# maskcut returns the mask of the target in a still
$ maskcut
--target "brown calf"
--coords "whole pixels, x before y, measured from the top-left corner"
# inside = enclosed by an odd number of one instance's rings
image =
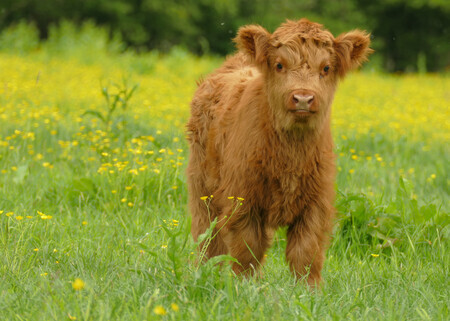
[[[369,34],[356,30],[341,35],[336,38],[319,24],[302,19],[283,23],[272,35],[261,26],[252,25],[241,27],[235,40],[239,51],[225,61],[223,65],[199,85],[191,104],[191,117],[187,125],[190,148],[190,157],[187,171],[189,194],[189,206],[192,217],[192,234],[195,240],[207,229],[214,218],[218,219],[217,234],[207,249],[207,257],[229,253],[240,262],[232,267],[236,273],[252,273],[264,259],[264,254],[270,245],[275,230],[281,226],[288,226],[286,256],[292,271],[298,277],[307,276],[308,283],[313,284],[320,282],[325,249],[332,226],[335,170],[332,138],[330,128],[331,105],[338,80],[366,60],[371,51]],[[234,203],[228,199],[231,195],[246,198],[242,206],[232,214]],[[200,198],[211,194],[215,195],[208,209]]]

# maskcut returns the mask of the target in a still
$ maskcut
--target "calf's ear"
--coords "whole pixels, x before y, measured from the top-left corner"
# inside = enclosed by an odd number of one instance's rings
[[[339,76],[343,77],[347,72],[360,66],[364,62],[368,60],[368,56],[374,51],[369,48],[370,42],[370,35],[363,31],[358,30],[354,30],[340,35],[334,40],[334,47],[337,57],[337,69]]]
[[[240,28],[237,35],[234,39],[234,43],[235,42],[239,51],[243,52],[250,57],[251,60],[256,64],[262,64],[266,61],[269,44],[270,33],[262,27],[258,25],[248,25]]]

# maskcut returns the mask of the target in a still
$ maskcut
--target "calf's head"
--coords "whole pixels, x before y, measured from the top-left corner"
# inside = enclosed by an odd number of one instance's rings
[[[238,49],[246,55],[260,70],[264,78],[265,88],[271,110],[275,119],[275,127],[280,130],[304,129],[319,130],[329,116],[332,102],[338,79],[343,77],[348,71],[361,65],[372,51],[369,47],[370,37],[367,33],[357,30],[342,34],[336,38],[319,24],[304,19],[297,21],[288,21],[282,25],[272,34],[262,27],[257,25],[251,25],[240,28],[235,39]]]

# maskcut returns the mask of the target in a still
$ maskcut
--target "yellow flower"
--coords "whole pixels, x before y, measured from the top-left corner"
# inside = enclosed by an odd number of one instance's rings
[[[37,248],[33,249],[33,251],[38,252],[39,250],[40,249]]]
[[[89,223],[86,221],[82,221],[82,225],[87,225]]]
[[[379,257],[379,254],[371,254],[372,257]]]
[[[85,286],[85,282],[79,278],[76,278],[72,283],[72,285],[73,289],[77,291],[82,290]]]
[[[131,202],[127,202],[129,203],[127,204],[129,207],[133,207],[135,205]]]
[[[8,212],[4,215],[8,216],[8,217],[13,215],[15,213],[13,212]]]
[[[208,199],[208,196],[204,196],[200,197],[200,199],[204,201]]]
[[[171,306],[172,310],[176,312],[180,311],[179,310],[179,306],[175,303],[172,303]]]
[[[153,311],[155,314],[160,315],[165,315],[167,314],[166,310],[161,306],[159,305],[155,307]]]
[[[354,169],[350,169],[349,172],[351,174],[352,174],[356,171]]]
[[[24,218],[21,216],[17,216],[16,218],[17,220],[21,220]]]
[[[47,215],[39,211],[37,211],[37,212],[41,219],[45,220],[52,219],[52,217],[53,216]]]
[[[46,168],[51,168],[49,169],[53,168],[53,165],[48,162],[44,162],[42,165]]]
[[[74,316],[70,315],[70,313],[68,313],[68,316],[70,320],[75,320],[78,319]]]
[[[243,201],[245,199],[241,197],[237,197],[237,198],[239,201]]]
[[[226,197],[230,200],[233,200],[234,198],[234,196],[233,196]]]
[[[437,178],[436,177],[436,174],[431,174],[430,178],[433,179]]]

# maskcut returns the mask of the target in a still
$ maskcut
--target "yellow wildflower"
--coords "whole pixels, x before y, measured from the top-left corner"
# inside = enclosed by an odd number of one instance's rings
[[[79,278],[76,278],[72,284],[73,289],[77,291],[82,290],[85,286],[85,282]]]
[[[165,315],[167,314],[166,310],[161,306],[159,305],[155,307],[153,311],[155,314],[160,315]]]
[[[45,214],[39,211],[37,211],[37,212],[41,219],[45,220],[48,219],[52,219],[52,216],[48,215]]]

